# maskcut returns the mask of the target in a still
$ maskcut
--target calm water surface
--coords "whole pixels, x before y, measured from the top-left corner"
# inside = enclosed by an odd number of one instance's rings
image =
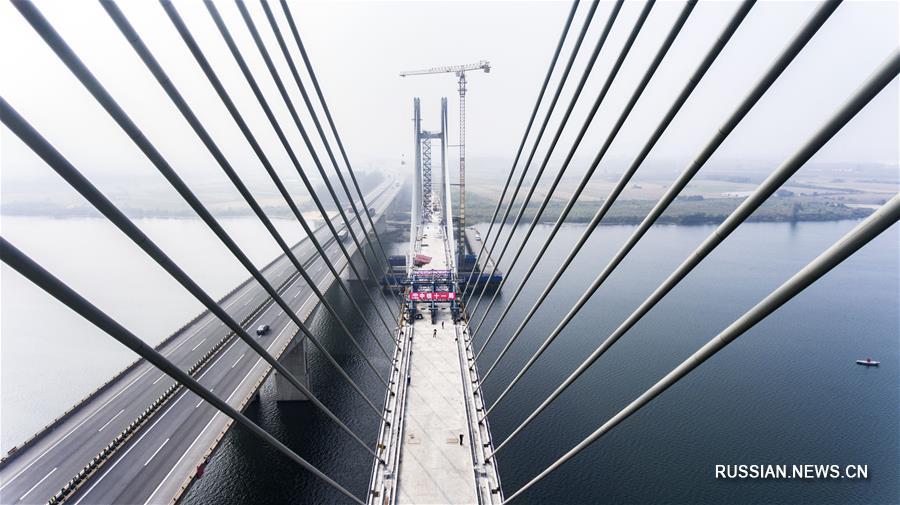
[[[523,496],[523,503],[896,503],[900,494],[900,373],[900,255],[894,227]],[[528,481],[854,226],[856,222],[745,225],[734,234],[499,455],[499,464],[507,495]],[[4,267],[2,282],[2,440],[4,448],[16,443],[134,358],[129,353]],[[200,310],[198,306],[157,268],[102,220],[59,220],[3,218],[3,234],[151,342],[159,341]],[[658,226],[651,231],[490,418],[495,439],[503,440],[714,228]],[[239,428],[228,433],[205,473],[184,498],[187,504],[342,502],[340,496]],[[308,405],[276,405],[272,383],[266,383],[249,416],[358,495],[364,495],[372,464],[364,451]],[[489,401],[495,398],[634,228],[623,226],[599,229],[542,309],[484,385]],[[247,277],[215,244],[199,223],[188,220],[144,220],[140,223],[216,296]],[[716,481],[715,464],[868,464],[868,480],[770,481]],[[374,440],[378,420],[317,354],[312,354],[312,386],[332,409],[365,439]],[[564,227],[501,329],[480,360],[485,370],[581,232],[581,226]],[[373,398],[383,397],[378,385],[334,330],[334,321],[318,312],[311,323]],[[262,265],[277,254],[251,220],[235,219],[227,225]],[[877,370],[856,366],[853,361],[868,355],[883,362]],[[511,271],[510,284],[516,285],[526,264]],[[542,242],[550,227],[540,227],[531,242]],[[346,305],[347,321],[360,325]]]

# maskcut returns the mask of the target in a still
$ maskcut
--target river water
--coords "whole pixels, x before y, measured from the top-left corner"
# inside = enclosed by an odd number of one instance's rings
[[[523,503],[896,503],[900,487],[900,260],[898,227],[894,227],[521,497]],[[853,227],[857,222],[757,223],[741,227],[498,456],[505,493],[509,495],[604,422],[717,333]],[[16,444],[133,359],[129,352],[82,321],[4,266],[2,270],[2,415],[2,447]],[[2,234],[153,344],[199,312],[199,306],[109,225],[98,219],[3,218]],[[503,440],[715,227],[656,226],[650,232],[490,418],[494,439]],[[205,472],[183,499],[188,504],[342,502],[340,495],[239,428],[230,431]],[[307,404],[275,404],[270,382],[246,413],[305,458],[360,495],[364,495],[372,464],[365,453]],[[492,401],[633,230],[632,226],[611,226],[598,229],[540,312],[484,385],[487,398]],[[138,223],[216,296],[247,277],[197,221],[147,219]],[[868,464],[868,480],[715,480],[716,464]],[[366,440],[375,440],[377,419],[314,353],[311,382],[321,399]],[[583,229],[575,225],[562,228],[540,268],[479,362],[483,372]],[[278,252],[251,219],[231,219],[224,223],[260,266]],[[334,331],[334,320],[317,312],[310,327],[323,336],[353,377],[366,378],[365,367]],[[854,360],[870,356],[883,362],[877,370],[856,366]],[[384,396],[373,380],[362,385],[373,399]],[[349,324],[360,323],[335,293],[332,300],[345,307]],[[550,230],[539,226],[531,243],[540,243]],[[524,263],[510,273],[511,287],[521,278]],[[282,228],[300,238],[289,221]]]

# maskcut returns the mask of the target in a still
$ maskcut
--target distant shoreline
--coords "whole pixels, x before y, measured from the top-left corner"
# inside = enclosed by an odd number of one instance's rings
[[[854,207],[836,202],[794,197],[773,197],[768,200],[748,218],[746,222],[819,222],[863,219],[874,212],[874,208]],[[693,197],[676,199],[657,220],[655,224],[684,225],[705,225],[722,223],[740,204],[745,198],[719,198],[705,199]],[[601,225],[638,225],[657,202],[650,200],[624,200],[616,203],[603,218]],[[588,201],[575,204],[565,223],[582,224],[590,222],[602,202]],[[467,221],[472,222],[490,222],[495,207],[489,207],[480,203],[467,206]],[[541,217],[542,224],[551,224],[556,222],[564,206],[561,201],[552,201]],[[531,223],[537,210],[537,205],[530,205],[523,216],[522,222]],[[506,220],[511,223],[515,218],[515,212]]]
[[[0,217],[41,217],[59,219],[88,218],[103,218],[102,214],[92,207],[49,207],[35,208],[31,206],[3,205],[0,209]],[[199,219],[198,215],[191,210],[177,211],[170,211],[159,209],[127,209],[121,209],[125,215],[132,219]],[[254,213],[250,210],[209,210],[215,218],[232,218],[255,217]],[[272,209],[266,208],[264,210],[268,217],[275,219],[295,219],[294,213],[286,208],[282,209],[278,208]],[[306,213],[307,209],[301,209],[301,212]],[[337,209],[326,209],[326,211],[333,211]]]
[[[792,197],[783,198],[772,197],[748,218],[747,222],[818,222],[862,219],[874,212],[874,208],[843,204],[830,201]],[[657,219],[656,224],[679,225],[699,225],[720,224],[742,202],[744,198],[679,198]],[[84,218],[98,218],[102,215],[91,207],[58,207],[46,204],[38,205],[29,204],[25,205],[5,204],[0,209],[0,217],[41,217],[59,219]],[[602,221],[601,225],[636,225],[642,221],[656,202],[651,200],[624,200],[616,202]],[[127,209],[123,211],[132,219],[195,219],[199,218],[191,210]],[[491,221],[495,205],[477,197],[469,201],[466,220],[470,223],[482,223]],[[576,204],[566,220],[567,224],[584,224],[589,222],[600,205],[600,201],[587,201]],[[564,205],[562,201],[552,201],[543,214],[541,224],[551,224],[556,221]],[[211,211],[216,218],[239,218],[256,216],[248,209],[224,209]],[[272,218],[293,219],[293,215],[288,208],[265,208],[267,215]],[[523,216],[522,223],[531,223],[538,205],[530,205]],[[506,221],[511,224],[515,217],[514,211]]]

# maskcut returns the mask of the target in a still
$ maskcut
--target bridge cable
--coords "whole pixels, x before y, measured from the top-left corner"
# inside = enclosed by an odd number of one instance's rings
[[[173,5],[169,2],[163,2],[163,8],[190,51],[241,131],[294,215],[341,289],[360,315],[362,321],[377,340],[376,333],[365,316],[364,312],[321,245],[314,230],[309,225],[297,206],[263,150],[214,71],[188,28]],[[364,290],[371,303],[376,304],[367,290]],[[390,330],[385,323],[385,329]]]
[[[344,379],[363,399],[380,419],[384,419],[383,414],[359,387],[321,343],[309,331],[292,309],[211,214],[139,128],[56,31],[32,2],[25,0],[14,0],[13,4],[26,20],[87,90],[107,112],[173,187],[257,281],[335,368]]]
[[[845,104],[790,157],[777,168],[676,268],[674,272],[647,297],[644,302],[577,367],[575,371],[542,402],[494,451],[494,455],[553,401],[607,350],[645,315],[739,226],[792,176],[900,72],[900,50],[894,50],[889,58]],[[823,22],[840,2],[833,2],[831,8],[823,3],[811,19],[811,23]],[[807,30],[808,26],[802,31],[811,35],[817,30]]]
[[[900,217],[900,194],[898,194],[771,293],[714,337],[640,396],[612,417],[591,434],[509,497],[503,503],[509,503],[643,407],[704,362],[778,309],[897,222]]]
[[[173,4],[168,1],[161,1],[163,9],[208,79],[251,146],[277,188],[288,204],[307,236],[324,260],[325,264],[353,305],[362,314],[362,309],[351,294],[350,290],[331,261],[311,228],[294,202],[280,178],[228,94],[221,82],[216,75],[190,31]],[[284,144],[287,140],[277,122],[272,122],[276,132]],[[379,318],[390,336],[393,332],[380,313],[376,310],[375,315]],[[267,103],[262,101],[263,109],[271,121],[275,120]],[[377,304],[367,289],[362,290],[371,303],[377,308]],[[254,79],[250,84],[254,91],[260,90]],[[292,161],[299,165],[292,151],[287,151]],[[347,260],[351,262],[350,255],[341,247]],[[370,331],[375,332],[364,317],[363,319]],[[341,240],[332,233],[332,240]],[[358,273],[351,263],[351,269]],[[311,186],[307,186],[307,190],[311,190]],[[323,212],[327,220],[327,214]]]
[[[579,55],[582,44],[591,24],[600,0],[592,0],[581,29],[574,43],[566,64],[562,72],[555,92],[547,107],[545,115],[534,141],[535,145],[519,176],[516,186],[507,205],[503,217],[498,221],[498,227],[491,246],[487,247],[487,236],[482,241],[482,251],[487,250],[485,263],[492,262],[491,256],[507,219],[523,183],[536,149],[541,140],[577,57]],[[618,14],[624,0],[617,0],[613,7],[604,30],[604,35]],[[464,298],[468,291],[463,291],[460,298]],[[474,285],[469,297],[471,298],[475,291]],[[527,139],[527,134],[523,139]]]
[[[210,4],[205,4],[246,80],[296,170],[310,195],[325,223],[347,261],[351,271],[360,279],[364,278],[353,262],[351,256],[342,242],[312,184],[309,180],[286,136],[245,61],[214,5]],[[381,307],[367,289],[363,289],[364,293],[372,303],[376,313],[389,334],[393,335],[395,331],[387,322],[381,312]],[[165,9],[170,12],[170,20],[175,10],[174,5],[168,0],[159,0]],[[384,303],[388,304],[387,300],[382,296]]]
[[[608,194],[585,230],[534,304],[509,338],[496,358],[481,379],[483,383],[523,330],[596,228],[614,203],[681,108],[754,5],[756,0],[743,0],[725,28],[692,75],[638,155]],[[551,232],[533,261],[526,274],[519,283],[515,292],[494,325],[485,342],[489,341],[509,312],[558,231],[561,227],[603,155],[598,154],[582,181],[560,215]],[[485,349],[483,345],[479,355]]]
[[[299,391],[310,398],[313,404],[371,453],[375,454],[372,449],[334,414],[305,386],[260,344],[230,315],[155,243],[118,208],[2,97],[0,97],[0,120],[20,139],[74,189],[196,298],[214,315],[218,318],[252,349],[281,374]]]
[[[337,230],[333,225],[317,192],[308,178],[286,136],[248,66],[241,52],[213,2],[203,1],[206,8],[245,78],[281,142],[317,208],[344,255],[348,261],[348,265],[360,281],[364,278],[352,260],[351,256],[339,238]],[[307,149],[316,164],[326,186],[330,188],[330,184],[318,158],[300,121],[296,111],[276,70],[273,63],[261,41],[254,25],[249,24],[254,27],[251,33],[272,77],[291,116],[306,142]],[[378,279],[376,275],[352,229],[339,201],[332,190],[331,194],[335,205],[345,224],[348,236],[352,238],[359,251],[367,269],[374,279]],[[382,313],[383,309],[368,292],[368,289],[364,289],[389,334],[393,335],[396,330],[386,321]],[[390,312],[390,303],[381,292],[381,299]],[[171,4],[170,0],[159,0],[164,4]],[[394,318],[392,312],[388,319]]]
[[[325,308],[334,318],[341,329],[347,336],[366,364],[384,386],[388,388],[388,384],[379,371],[372,363],[341,317],[317,286],[291,248],[285,241],[219,148],[143,41],[113,0],[101,0],[101,4],[120,31],[159,83],[194,131],[231,181],[275,241]],[[377,338],[375,340],[388,362],[393,361]]]
[[[517,164],[535,119],[549,82],[567,36],[578,7],[580,0],[574,0],[566,20],[555,51],[549,66],[518,149],[492,217],[487,231],[481,242],[478,254],[461,293],[466,293],[480,259],[486,247],[486,242],[490,236],[501,207],[511,183]]]
[[[363,212],[367,217],[385,263],[389,265],[389,259],[374,222],[347,155],[333,120],[310,61],[303,44],[298,30],[286,1],[282,0],[281,5],[293,38],[299,50],[302,59],[330,128],[357,194],[359,197]],[[358,217],[358,212],[355,207],[354,200],[344,178],[341,175],[333,156],[329,152],[343,186]],[[267,0],[262,0],[262,4],[273,30],[278,30],[270,11]],[[313,111],[312,106],[308,104],[320,134],[324,140],[325,136]],[[284,57],[289,58],[289,52]]]
[[[485,416],[502,400],[543,352],[562,331],[605,280],[620,263],[655,221],[683,189],[775,81],[800,52],[839,5],[841,0],[832,0],[820,5],[781,53],[775,61],[744,98],[723,125],[718,128],[701,152],[686,168],[682,174],[678,177],[595,280],[569,311],[516,376],[487,410]]]
[[[259,33],[242,0],[234,0],[260,54],[263,59],[295,125],[298,129],[317,170],[343,221],[350,237],[358,249],[360,256],[373,279],[377,284],[380,278],[366,256],[364,248],[357,237],[345,212],[340,200],[335,191],[312,143],[301,121],[294,105]],[[392,305],[387,299],[382,290],[377,290],[389,311]],[[218,12],[214,5],[212,0],[203,0],[208,10]],[[220,16],[217,21],[220,31],[229,30]],[[241,52],[235,44],[231,52]],[[399,305],[396,310],[399,314]]]
[[[340,287],[359,313],[362,321],[374,338],[376,343],[384,355],[388,356],[378,337],[366,318],[364,313],[343,282],[318,240],[314,231],[308,225],[274,169],[203,54],[189,33],[183,34],[183,38],[194,57],[256,154],[266,171],[296,217],[321,258],[338,282]],[[163,79],[172,89],[168,93],[178,93],[163,72],[139,37],[113,2],[104,3],[106,10],[115,9],[116,14],[110,13],[117,25],[121,25],[119,30],[126,30],[132,35],[125,35],[140,54],[146,52],[145,64],[156,67],[154,74]],[[309,280],[302,268],[297,267],[318,297],[339,322],[345,332],[348,331],[330,303],[325,300],[321,292],[313,281]],[[278,232],[268,224],[266,228],[273,234]],[[216,157],[227,163],[221,153]],[[289,255],[288,256],[296,266],[297,260]],[[208,147],[212,140],[206,135],[209,140],[204,142]],[[182,25],[177,27],[179,31],[187,28]],[[215,149],[215,144],[210,148]]]
[[[600,37],[597,42],[586,66],[569,102],[568,106],[559,124],[555,135],[548,148],[546,157],[530,184],[526,197],[522,204],[499,255],[493,262],[493,267],[488,277],[492,278],[499,266],[501,260],[513,239],[515,231],[547,165],[547,160],[555,148],[590,76],[595,64],[624,2],[616,2]],[[527,160],[522,175],[523,177],[530,166],[538,149],[542,136],[555,108],[555,101],[553,108],[549,109],[541,129]],[[521,186],[519,186],[508,204],[506,213],[496,236],[488,257],[492,258],[494,249],[500,236],[500,232],[508,216],[508,211],[512,209]],[[635,25],[637,29],[642,25],[656,0],[651,0],[646,3]],[[470,318],[474,318],[483,296],[487,289],[488,283],[484,283],[477,301],[469,312]],[[605,85],[596,101],[601,102],[609,86]],[[631,43],[626,43],[626,47],[622,49],[620,56],[627,53]],[[476,288],[468,300],[474,299]],[[472,338],[469,342],[474,342],[474,334],[470,331]],[[561,83],[558,92],[561,91],[563,83]],[[607,84],[611,82],[611,78],[606,80]],[[619,69],[615,67],[613,74]],[[578,55],[573,52],[573,57]]]
[[[590,112],[549,188],[544,198],[536,211],[525,235],[520,241],[515,254],[507,269],[507,274],[500,283],[472,334],[477,334],[495,303],[500,291],[510,277],[510,273],[518,262],[526,246],[571,162],[585,135],[590,127],[607,91],[612,84],[632,45],[639,33],[641,21],[631,33]],[[584,174],[578,187],[567,203],[567,209],[573,206],[622,127],[696,5],[696,0],[688,0],[684,5],[679,15],[625,106],[606,138],[594,160]],[[492,334],[484,341],[475,359],[481,354],[489,342]],[[554,230],[558,230],[565,218],[561,213],[562,220],[558,219]],[[541,169],[549,162],[552,152],[548,152]],[[531,193],[524,203],[520,215],[524,215],[524,208],[530,201]],[[648,16],[652,4],[648,3],[644,11]],[[533,268],[525,276],[530,275]],[[551,232],[551,238],[556,232]],[[545,242],[545,248],[550,242]]]
[[[313,474],[356,503],[364,504],[364,502],[235,409],[226,402],[217,397],[193,378],[139,338],[50,273],[2,237],[0,237],[0,256],[4,262],[55,298],[152,364],[180,384],[247,429],[262,440],[272,445],[275,449]]]
[[[363,230],[363,235],[377,262],[380,253],[385,265],[389,267],[389,261],[379,240],[378,242],[380,249],[376,250],[371,239],[366,231],[365,222],[362,218],[356,206],[355,199],[350,191],[339,165],[335,157],[329,141],[321,125],[316,111],[302,82],[293,59],[278,25],[267,1],[261,0],[263,10],[292,76],[300,92],[312,120],[341,185],[348,199],[350,207]],[[394,296],[396,301],[396,293],[392,292]]]
[[[816,133],[793,155],[784,162],[711,234],[682,263],[611,335],[604,340],[590,356],[525,420],[494,452],[498,450],[551,403],[610,347],[648,312],[695,267],[791,176],[844,125],[900,71],[900,52],[894,52],[894,62],[886,65],[862,88]]]

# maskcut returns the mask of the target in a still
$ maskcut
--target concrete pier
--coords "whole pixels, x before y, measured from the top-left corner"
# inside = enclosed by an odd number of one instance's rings
[[[306,339],[296,339],[296,343],[279,359],[282,363],[304,386],[309,387],[309,382],[307,364]],[[308,401],[308,397],[297,389],[292,383],[279,372],[275,371],[276,395],[277,401],[281,402]]]

